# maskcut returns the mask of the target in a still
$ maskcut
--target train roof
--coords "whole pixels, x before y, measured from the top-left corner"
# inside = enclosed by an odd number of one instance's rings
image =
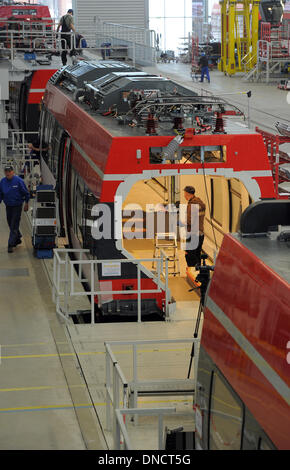
[[[241,233],[233,235],[240,243],[250,251],[275,273],[285,281],[290,284],[290,201],[273,201],[272,200],[258,202],[248,207],[241,217]]]
[[[114,61],[107,60],[103,61],[81,61],[74,65],[67,66],[63,70],[63,77],[65,77],[66,83],[77,87],[78,88],[82,86],[86,82],[93,81],[103,76],[112,72],[116,72],[125,71],[130,72],[137,71],[138,69],[129,64],[123,63],[119,61]]]
[[[75,103],[100,124],[113,136],[136,136],[157,135],[166,136],[184,132],[188,128],[195,128],[195,133],[204,133],[209,132],[241,134],[254,133],[248,130],[244,122],[234,123],[232,117],[237,121],[237,116],[244,118],[243,113],[236,107],[217,96],[198,96],[197,93],[165,77],[146,73],[119,62],[99,61],[83,61],[75,66],[65,67],[56,72],[49,81],[48,89],[50,93],[56,93],[50,84],[62,91],[67,98]],[[222,120],[225,115],[228,117],[224,130]],[[219,117],[219,126],[217,130],[217,117]]]
[[[290,375],[288,353],[289,349],[290,317],[290,200],[262,200],[252,204],[243,212],[240,222],[240,234],[226,234],[216,260],[214,271],[207,293],[201,344],[221,371],[245,405],[277,448],[282,449],[289,448],[289,434],[290,416],[289,412],[290,394]]]
[[[289,284],[290,284],[290,234],[289,237],[289,241],[278,241],[277,238],[281,233],[279,230],[274,232],[269,232],[266,237],[248,238],[243,237],[239,234],[232,234],[232,236],[242,244],[246,248],[250,251],[267,266],[281,278]],[[289,233],[290,231],[290,220],[289,222]]]

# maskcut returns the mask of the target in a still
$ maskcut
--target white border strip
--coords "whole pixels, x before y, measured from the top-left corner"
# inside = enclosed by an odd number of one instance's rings
[[[217,304],[207,295],[206,306],[232,337],[240,347],[260,371],[289,406],[290,402],[290,389],[286,383],[281,378],[263,357],[246,338],[241,332],[225,314]]]

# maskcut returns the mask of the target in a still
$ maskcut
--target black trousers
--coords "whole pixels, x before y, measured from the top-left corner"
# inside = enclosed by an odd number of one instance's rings
[[[61,34],[61,47],[64,49],[71,48],[71,35],[69,34]],[[61,54],[61,56],[62,64],[65,65],[67,64],[67,50],[63,50]]]
[[[199,236],[199,241],[198,246],[196,249],[192,250],[186,250],[187,252],[185,255],[186,260],[188,268],[189,267],[194,267],[201,264],[201,252],[204,239],[204,234]]]
[[[15,206],[6,206],[6,211],[7,221],[10,229],[10,233],[8,242],[8,246],[15,246],[17,241],[21,238],[21,234],[19,230],[19,227],[21,218],[22,208],[22,203],[21,205]]]

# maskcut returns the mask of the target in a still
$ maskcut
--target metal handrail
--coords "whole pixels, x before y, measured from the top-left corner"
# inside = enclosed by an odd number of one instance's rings
[[[167,319],[169,315],[170,292],[168,284],[169,266],[168,268],[169,258],[162,250],[160,253],[160,258],[128,259],[101,260],[91,259],[83,259],[83,254],[89,252],[89,250],[77,249],[61,249],[55,248],[54,253],[53,288],[53,299],[56,305],[56,312],[68,319],[71,314],[75,314],[69,312],[69,298],[72,296],[89,296],[91,300],[91,324],[94,324],[94,300],[96,295],[98,296],[114,294],[121,294],[126,295],[137,294],[138,322],[141,322],[141,298],[142,294],[159,293],[164,289],[165,295],[165,314]],[[95,284],[95,266],[105,263],[112,263],[132,263],[137,265],[137,290],[109,290],[103,291],[94,288]],[[141,289],[141,272],[145,269],[142,262],[156,262],[157,266],[157,274],[151,273],[151,278],[158,288],[154,289]],[[87,291],[83,290],[75,290],[75,273],[76,267],[78,271],[77,281],[81,283],[85,282],[89,284],[91,290]],[[89,266],[89,275],[90,279],[82,278],[82,267]],[[72,252],[80,254],[80,259],[76,260],[70,260],[69,255]],[[60,307],[60,297],[64,296],[64,311]],[[65,277],[61,279],[61,266],[65,266]],[[64,290],[60,290],[62,281],[65,285]],[[63,260],[59,255],[65,253],[65,257]],[[163,276],[164,282],[160,281]]]
[[[125,409],[116,409],[115,412],[117,425],[116,427],[116,431],[114,434],[114,450],[121,450],[120,440],[121,442],[121,432],[123,437],[124,442],[124,446],[126,450],[134,450],[126,427],[126,423],[123,421],[123,417],[125,414],[130,415],[139,414],[137,415],[154,416],[158,416],[158,448],[161,449],[163,448],[163,416],[170,414],[176,414],[176,408],[172,407],[166,408],[159,408]],[[182,413],[178,413],[179,416]]]
[[[133,405],[128,407],[131,408],[138,409],[138,395],[144,386],[161,386],[164,393],[164,385],[168,383],[168,391],[171,391],[173,385],[181,384],[185,385],[189,384],[192,385],[192,395],[196,389],[198,361],[198,349],[200,342],[200,340],[196,338],[181,338],[179,339],[163,339],[141,340],[129,341],[131,340],[104,342],[106,354],[111,352],[113,346],[127,346],[131,347],[132,357],[132,380],[130,381],[123,376],[123,383],[127,383],[126,393],[131,393],[133,397]],[[194,379],[176,379],[152,380],[140,381],[138,378],[138,360],[137,347],[141,345],[162,344],[179,344],[182,343],[194,344],[193,366],[194,374]],[[138,422],[138,413],[133,418],[136,425]],[[107,414],[107,427],[108,425],[108,420],[111,420],[111,416]],[[117,362],[115,356],[113,355],[111,360]],[[109,404],[107,400],[107,413],[109,413]],[[109,376],[109,372],[107,368],[107,376]]]
[[[108,431],[113,431],[114,435],[116,431],[116,418],[114,413],[112,417],[111,410],[111,405],[114,410],[120,406],[120,388],[122,388],[122,404],[123,408],[127,408],[128,396],[128,384],[124,375],[120,367],[110,346],[111,345],[106,345],[106,381],[105,385],[106,391],[106,427]]]

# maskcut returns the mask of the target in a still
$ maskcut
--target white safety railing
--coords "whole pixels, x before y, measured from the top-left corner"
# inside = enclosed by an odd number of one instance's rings
[[[113,37],[133,42],[137,44],[144,45],[155,48],[156,46],[156,34],[154,30],[125,25],[118,24],[109,22],[103,22],[101,25],[101,31],[104,35]]]
[[[163,421],[165,416],[170,415],[183,416],[187,413],[177,413],[176,408],[172,407],[166,408],[154,408],[131,409],[115,409],[116,423],[116,430],[114,434],[114,450],[119,450],[122,448],[126,450],[134,450],[129,434],[124,417],[127,415],[150,416],[158,416],[158,450],[164,450],[164,430]]]
[[[132,366],[130,373],[132,380],[127,379],[122,373],[121,377],[122,392],[129,404],[122,408],[138,409],[138,397],[144,395],[189,395],[193,397],[196,389],[196,385],[199,349],[200,340],[196,338],[183,338],[181,339],[163,339],[127,341],[117,341],[105,343],[106,357],[106,421],[108,430],[115,429],[114,417],[111,414],[111,405],[118,409],[120,396],[120,383],[118,383],[118,395],[115,391],[115,399],[111,399],[111,387],[112,381],[110,364],[117,365],[118,363],[112,351],[113,347],[129,346],[133,359],[129,361]],[[175,344],[188,344],[193,345],[192,351],[193,357],[193,379],[181,379],[165,377],[154,380],[140,380],[138,366],[142,362],[140,348],[138,351],[138,346],[154,345]],[[138,423],[138,412],[134,416],[134,421],[137,426]],[[121,370],[119,366],[115,373],[120,375]],[[163,369],[165,376],[167,371]],[[138,354],[139,356],[139,364],[138,363]]]
[[[128,58],[132,60],[133,64],[137,63],[141,65],[153,65],[156,61],[156,35],[154,30],[151,30],[129,26],[106,22],[102,22],[98,27],[96,35],[97,40],[96,44],[98,48],[103,44],[110,44],[107,49],[115,49],[122,46],[127,49]]]
[[[39,55],[56,54],[65,51],[71,54],[81,53],[85,49],[92,49],[105,58],[109,57],[116,58],[129,58],[134,64],[149,65],[155,62],[156,58],[155,35],[155,31],[110,23],[101,23],[101,26],[94,25],[85,31],[71,32],[56,32],[56,23],[51,23],[48,28],[45,23],[33,23],[33,28],[28,28],[29,22],[24,22],[17,24],[18,30],[9,28],[9,21],[6,30],[0,30],[0,53],[12,60],[17,58],[19,52],[24,53],[34,53]],[[26,56],[26,60],[33,60],[33,57]],[[83,47],[82,39],[85,39],[86,45]],[[110,47],[104,46],[104,44],[110,44]],[[14,21],[11,26],[15,26]]]
[[[54,249],[53,268],[53,276],[52,297],[53,301],[56,305],[56,311],[59,315],[64,316],[67,320],[70,314],[69,309],[69,289],[70,281],[69,276],[70,272],[69,267],[70,257],[72,254],[76,257],[78,257],[81,261],[86,253],[89,254],[89,250],[81,249],[74,249]],[[87,279],[82,279],[82,274],[79,267],[78,276],[79,282],[87,282]],[[61,298],[63,298],[64,305],[61,307]]]
[[[23,158],[28,157],[26,156],[30,155],[31,150],[29,146],[29,144],[37,135],[38,137],[38,131],[28,131],[16,130],[12,130],[10,131],[11,137],[11,144],[10,146],[8,142],[8,150],[10,147],[12,151]]]
[[[0,31],[0,53],[3,54],[12,60],[16,59],[19,51],[22,53],[37,53],[41,55],[46,54],[56,54],[66,50],[67,52],[78,51],[83,49],[79,44],[78,46],[76,36],[73,32],[63,33],[58,33],[52,30],[36,31],[16,31],[10,30],[4,33]],[[95,36],[94,36],[92,44],[88,44],[88,47],[96,47]],[[28,61],[33,58],[26,57]]]
[[[3,172],[4,167],[8,165],[12,166],[14,170],[16,175],[22,177],[27,187],[31,194],[35,191],[37,186],[41,181],[41,170],[40,163],[39,159],[27,157],[23,158],[16,155],[17,156],[11,156],[5,157],[1,159],[1,166]]]
[[[116,431],[116,417],[111,413],[111,409],[113,409],[113,414],[115,409],[119,408],[121,403],[123,409],[128,408],[128,384],[124,375],[121,369],[109,344],[106,344],[106,385],[105,383],[106,390],[106,430],[113,431],[114,435]]]
[[[168,285],[169,267],[168,265],[169,261],[168,256],[161,251],[160,258],[128,259],[101,260],[91,259],[84,259],[90,251],[87,249],[62,249],[54,249],[53,291],[53,298],[56,304],[56,312],[68,319],[71,315],[75,315],[78,312],[70,312],[69,303],[70,298],[83,296],[90,297],[91,311],[91,324],[95,323],[94,313],[95,309],[95,297],[98,296],[99,302],[103,296],[118,294],[128,295],[137,294],[137,320],[141,323],[142,294],[153,294],[165,292],[165,299],[164,312],[167,320],[170,314],[170,303],[171,297]],[[121,265],[128,263],[135,264],[137,272],[137,290],[101,290],[94,287],[98,283],[97,268],[103,264],[112,263],[112,261]],[[151,272],[151,278],[156,285],[156,289],[143,289],[141,286],[141,273],[144,269],[143,262],[156,262],[156,274]],[[79,258],[75,260],[70,260],[70,253]],[[88,287],[88,291],[83,289],[82,283],[86,283]],[[63,302],[63,306],[61,306],[61,298]],[[82,278],[84,272],[86,277]]]

